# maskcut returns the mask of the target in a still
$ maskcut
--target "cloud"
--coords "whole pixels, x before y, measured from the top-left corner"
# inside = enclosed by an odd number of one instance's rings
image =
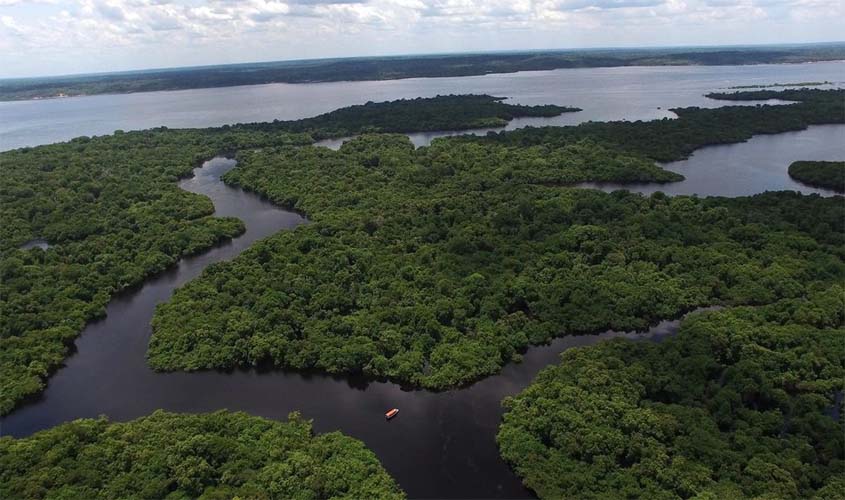
[[[29,5],[40,4],[55,4],[59,2],[59,0],[0,0],[0,7],[6,7],[25,4],[31,4]]]
[[[652,7],[664,4],[664,0],[562,0],[557,3],[557,10],[569,10],[592,9],[598,10],[611,9],[622,9],[629,8]]]
[[[125,15],[122,8],[118,5],[108,3],[104,2],[98,2],[96,6],[97,10],[104,18],[115,21],[121,21],[125,19]]]
[[[278,59],[418,52],[594,46],[744,43],[841,40],[837,20],[845,18],[845,3],[840,0],[44,0],[38,1],[0,0],[0,71],[43,73],[61,71],[69,72]]]

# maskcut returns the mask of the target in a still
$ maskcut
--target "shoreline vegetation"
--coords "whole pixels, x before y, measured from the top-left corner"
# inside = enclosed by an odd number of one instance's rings
[[[171,90],[178,90],[278,83],[314,83],[344,81],[369,81],[417,78],[471,76],[488,74],[593,67],[774,64],[845,60],[845,44],[813,44],[793,46],[723,47],[639,49],[594,49],[427,55],[266,62],[215,66],[159,69],[112,73],[0,80],[0,101],[10,101],[106,94],[119,94]]]
[[[789,176],[802,183],[810,186],[828,189],[841,193],[845,193],[845,161],[796,161],[791,164],[788,169]]]
[[[122,498],[152,499],[177,498],[231,499],[351,498],[404,499],[405,495],[385,470],[375,455],[360,441],[336,432],[315,435],[310,421],[293,412],[286,422],[224,411],[202,414],[178,414],[158,410],[149,416],[123,423],[111,422],[106,418],[76,420],[18,439],[0,437],[0,497],[8,499],[65,498],[69,499]]]

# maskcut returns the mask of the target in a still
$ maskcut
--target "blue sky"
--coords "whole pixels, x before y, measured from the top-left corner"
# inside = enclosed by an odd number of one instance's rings
[[[178,66],[324,57],[494,50],[600,47],[790,43],[842,40],[845,0],[395,0],[187,0],[0,0],[0,77],[33,76]]]

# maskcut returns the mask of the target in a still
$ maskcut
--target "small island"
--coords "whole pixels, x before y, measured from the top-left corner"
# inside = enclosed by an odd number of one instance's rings
[[[810,186],[821,188],[830,189],[841,193],[845,192],[845,161],[795,161],[789,167],[788,172],[790,177],[797,181]]]

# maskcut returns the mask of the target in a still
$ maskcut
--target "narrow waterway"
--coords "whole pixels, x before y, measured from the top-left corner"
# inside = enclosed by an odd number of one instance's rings
[[[659,339],[676,331],[680,321],[664,321],[643,334],[608,332],[599,335],[558,338],[549,345],[529,349],[521,364],[509,364],[501,373],[461,390],[438,393],[404,389],[393,383],[279,371],[236,370],[231,372],[155,373],[144,362],[154,307],[168,300],[176,288],[199,275],[207,265],[230,259],[259,239],[307,222],[299,215],[284,211],[252,194],[225,186],[218,177],[235,165],[234,159],[214,158],[195,170],[195,176],[180,183],[181,188],[211,197],[218,215],[239,217],[246,223],[246,233],[201,255],[184,259],[175,267],[151,279],[141,287],[117,296],[108,306],[106,318],[88,325],[76,342],[76,352],[67,359],[64,367],[51,377],[46,390],[0,421],[2,435],[23,436],[73,419],[106,415],[115,420],[127,420],[146,415],[159,408],[181,412],[206,412],[225,408],[282,420],[291,410],[313,419],[316,432],[338,430],[365,441],[410,497],[515,498],[532,497],[499,456],[494,437],[501,417],[501,400],[522,390],[543,367],[556,362],[561,351],[618,336]],[[383,419],[384,410],[393,407],[401,408],[399,417],[389,422]]]

